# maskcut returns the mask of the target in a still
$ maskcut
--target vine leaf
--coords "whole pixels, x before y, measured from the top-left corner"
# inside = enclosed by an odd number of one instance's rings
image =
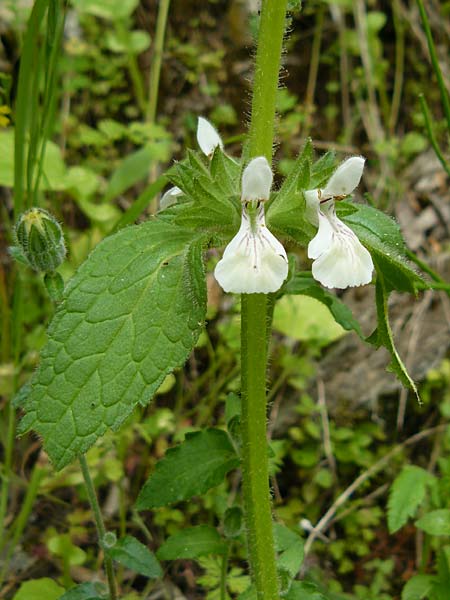
[[[140,510],[164,506],[176,502],[188,499],[195,495],[200,495],[221,482],[230,470],[239,466],[239,459],[227,434],[221,430],[212,428],[188,434],[183,442],[174,448],[169,449],[164,458],[157,463],[155,471],[144,485],[137,499],[136,508]]]
[[[201,255],[202,239],[198,234],[155,220],[140,225],[126,228],[100,243],[68,284],[64,296],[49,327],[48,342],[42,353],[41,364],[30,385],[19,396],[26,414],[21,424],[21,433],[33,429],[43,438],[45,449],[57,469],[64,467],[80,453],[86,452],[107,429],[117,430],[138,403],[144,404],[149,401],[168,373],[185,362],[201,331],[206,311],[206,291]]]

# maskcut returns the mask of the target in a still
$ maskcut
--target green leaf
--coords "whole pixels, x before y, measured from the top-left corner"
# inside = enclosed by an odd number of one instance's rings
[[[356,234],[360,240],[369,250],[378,269],[382,271],[387,291],[395,290],[416,294],[418,290],[429,286],[417,272],[410,262],[406,253],[406,247],[398,225],[391,217],[372,207],[344,202],[338,202],[337,207],[338,215]]]
[[[388,505],[388,525],[390,534],[394,533],[406,523],[409,517],[413,517],[425,496],[427,485],[433,481],[434,477],[429,473],[423,469],[412,465],[406,465],[393,483],[390,491]]]
[[[407,582],[402,591],[401,600],[422,600],[426,599],[433,586],[433,582],[435,581],[435,577],[428,575],[415,575]]]
[[[43,161],[43,173],[40,185],[40,190],[63,190],[67,188],[67,170],[61,155],[59,147],[52,142],[47,141]],[[14,129],[0,130],[0,186],[13,187],[14,183]],[[27,151],[27,144],[25,148],[25,154]]]
[[[306,244],[313,237],[315,229],[311,223],[304,217],[305,209],[305,202],[303,194],[303,190],[309,188],[311,162],[312,156],[312,146],[309,139],[302,152],[299,156],[292,170],[284,182],[278,193],[273,195],[273,200],[270,201],[266,210],[266,215],[268,227],[276,233],[280,233],[288,236],[300,243]]]
[[[304,295],[312,297],[319,301],[327,307],[333,316],[336,322],[348,331],[354,330],[362,339],[363,337],[359,324],[353,316],[351,311],[338,297],[324,289],[312,276],[310,272],[299,272],[294,275],[281,290],[280,294]]]
[[[106,587],[102,584],[98,582],[92,583],[89,582],[78,585],[74,587],[69,590],[58,599],[61,600],[105,600],[107,597],[107,592]]]
[[[276,549],[280,554],[277,561],[277,567],[288,573],[291,578],[296,577],[302,564],[304,557],[304,541],[298,534],[286,527],[277,523],[274,526],[274,536]]]
[[[12,600],[44,600],[58,600],[64,591],[64,589],[53,580],[49,578],[43,578],[39,579],[31,580],[21,584],[20,588],[14,596]]]
[[[415,526],[431,535],[442,536],[450,536],[450,509],[437,509],[426,514],[418,520],[416,521]]]
[[[337,323],[326,307],[320,302],[313,298],[303,295],[294,296],[290,295],[286,295],[276,302],[274,311],[273,328],[278,331],[294,339],[305,341],[309,341],[313,340],[322,346],[324,346],[338,339],[344,335],[344,331],[341,326]]]
[[[376,293],[376,300],[378,324],[377,328],[366,340],[377,348],[384,346],[389,352],[391,356],[391,361],[386,370],[393,372],[404,386],[410,389],[414,392],[419,403],[421,402],[416,385],[408,373],[406,368],[399,355],[395,345],[392,332],[389,321],[387,299],[388,301],[388,293],[385,282],[383,273],[377,267]]]
[[[208,429],[203,431],[187,434],[184,442],[174,448],[168,450],[164,458],[157,463],[155,471],[146,482],[139,495],[136,504],[138,510],[149,509],[188,499],[195,495],[200,495],[221,482],[229,471],[239,466],[239,460],[227,434],[219,429]]]
[[[118,3],[117,0],[72,0],[72,4],[77,11],[81,13],[85,12],[92,15],[113,21],[123,19],[131,15],[139,4],[139,0],[123,0]]]
[[[152,552],[143,544],[138,540],[132,536],[127,536],[117,541],[115,545],[107,551],[111,558],[120,564],[130,569],[151,579],[161,578],[163,574],[162,569],[158,561]]]
[[[283,597],[287,600],[327,600],[326,596],[318,589],[316,585],[311,582],[301,581],[294,581],[288,593]]]
[[[150,145],[147,145],[128,155],[120,164],[112,175],[103,199],[103,203],[107,203],[121,194],[133,185],[142,180],[149,175],[152,162],[154,158],[152,154]]]
[[[214,554],[223,555],[227,550],[227,544],[221,537],[215,528],[207,526],[199,526],[185,529],[169,537],[163,545],[157,550],[157,555],[160,560],[174,560],[182,558],[194,559],[206,555]]]
[[[80,454],[86,452],[107,429],[117,430],[138,403],[144,405],[150,400],[169,372],[183,364],[197,340],[205,317],[206,292],[201,255],[201,238],[190,232],[156,220],[124,229],[100,243],[68,284],[49,329],[49,340],[42,353],[41,366],[33,378],[31,389],[25,403],[26,414],[21,425],[22,433],[33,428],[43,437],[45,449],[58,470]]]

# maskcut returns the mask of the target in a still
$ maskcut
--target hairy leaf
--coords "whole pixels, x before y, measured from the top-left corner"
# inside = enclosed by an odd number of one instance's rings
[[[159,221],[153,221],[124,229],[100,243],[69,283],[49,329],[49,340],[42,353],[42,360],[25,400],[25,415],[21,427],[22,433],[33,428],[43,437],[45,448],[56,467],[60,469],[89,448],[109,428],[116,431],[138,403],[144,404],[149,401],[169,372],[183,364],[197,340],[205,315],[206,294],[201,255],[201,239],[193,233]]]
[[[409,517],[413,517],[425,496],[427,485],[432,482],[434,478],[430,473],[419,467],[411,465],[406,465],[394,481],[390,490],[388,505],[388,525],[390,533],[394,533],[406,523]]]
[[[188,499],[195,495],[199,495],[220,483],[228,472],[239,465],[239,460],[227,434],[223,431],[218,429],[207,429],[202,431],[188,434],[183,442],[176,447],[168,450],[164,458],[157,463],[155,471],[144,485],[135,504],[138,510],[153,508]]]
[[[120,564],[130,569],[151,579],[160,578],[163,574],[160,564],[152,552],[143,544],[138,540],[132,536],[126,536],[121,539],[111,548],[107,550],[110,557]]]
[[[391,361],[386,370],[393,372],[404,386],[412,390],[415,394],[418,401],[421,402],[416,385],[410,376],[396,349],[389,321],[387,301],[388,299],[388,293],[385,282],[383,273],[377,267],[376,293],[376,300],[378,324],[377,328],[366,340],[377,348],[384,346],[389,352],[391,356]]]
[[[185,529],[169,537],[163,545],[157,550],[157,555],[160,560],[175,560],[181,558],[187,558],[192,559],[211,554],[219,555],[224,554],[227,550],[227,543],[221,537],[215,528],[207,526],[200,526]]]

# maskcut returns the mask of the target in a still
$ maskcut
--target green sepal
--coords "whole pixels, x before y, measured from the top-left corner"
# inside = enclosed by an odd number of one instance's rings
[[[239,228],[241,217],[241,204],[239,198],[239,181],[240,165],[224,154],[220,149],[216,149],[209,169],[203,156],[191,150],[188,151],[186,159],[174,165],[166,174],[169,180],[183,191],[183,195],[176,204],[169,207],[160,213],[160,218],[190,229],[212,233],[220,233],[225,239],[235,234]]]
[[[309,188],[312,156],[312,141],[308,140],[289,174],[278,192],[273,195],[266,208],[266,219],[268,227],[276,235],[286,236],[303,245],[307,244],[314,234],[315,228],[305,217],[305,202],[303,191]]]
[[[378,324],[376,330],[365,340],[377,348],[383,346],[387,349],[391,356],[391,361],[386,370],[394,373],[402,384],[413,391],[419,403],[421,403],[416,384],[409,374],[405,366],[396,349],[392,331],[389,321],[388,308],[388,291],[383,274],[378,264],[375,259],[375,265],[377,270],[376,289],[376,296],[377,318]]]

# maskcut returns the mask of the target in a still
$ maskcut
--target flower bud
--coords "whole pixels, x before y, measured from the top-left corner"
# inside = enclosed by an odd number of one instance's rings
[[[53,271],[63,262],[66,254],[66,250],[62,228],[55,218],[51,214],[45,210],[40,208],[32,208],[24,213],[20,216],[15,228],[15,235],[17,243],[26,259],[28,263],[34,270],[46,272]]]

